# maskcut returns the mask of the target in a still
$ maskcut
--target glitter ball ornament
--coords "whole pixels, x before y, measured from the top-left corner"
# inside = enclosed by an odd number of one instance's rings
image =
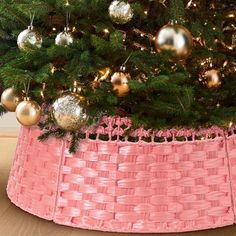
[[[28,29],[25,30],[20,33],[18,37],[17,42],[19,48],[24,50],[27,49],[27,44],[30,44],[35,46],[39,48],[41,48],[42,44],[42,37],[39,32],[35,31],[33,26],[28,26]]]
[[[130,74],[122,72],[116,72],[112,75],[111,80],[111,82],[113,86],[113,89],[116,93],[118,97],[122,97],[126,95],[130,90],[128,83],[128,82],[131,78]]]
[[[23,126],[27,126],[29,127],[35,125],[37,125],[40,120],[41,116],[41,109],[40,105],[36,102],[35,101],[31,101],[29,98],[25,98],[21,103],[20,102],[16,109],[16,117],[19,123],[23,125]]]
[[[22,100],[21,94],[17,92],[14,88],[9,88],[4,91],[3,92],[1,96],[1,103],[4,108],[8,111],[11,112],[15,112],[17,106]]]
[[[73,38],[70,32],[68,32],[68,29],[67,31],[66,27],[64,31],[59,33],[56,37],[55,42],[56,45],[67,46],[73,43]]]
[[[218,70],[214,69],[211,69],[207,70],[201,74],[201,80],[203,83],[205,85],[209,88],[217,88],[222,84],[220,72]]]
[[[117,0],[116,0],[112,2],[109,8],[109,15],[112,21],[117,24],[125,24],[129,22],[133,17],[133,10],[130,4],[126,2]]]
[[[157,34],[155,40],[155,46],[158,52],[166,51],[170,51],[174,54],[173,55],[175,58],[184,59],[188,57],[191,54],[193,45],[193,38],[191,33],[184,26],[180,25],[174,25],[168,24],[161,28]]]
[[[61,96],[53,103],[52,108],[52,116],[57,126],[62,129],[68,131],[77,131],[83,127],[86,123],[88,117],[86,113],[83,105],[83,101],[84,99],[79,94],[75,93],[71,92],[73,93],[65,93]]]

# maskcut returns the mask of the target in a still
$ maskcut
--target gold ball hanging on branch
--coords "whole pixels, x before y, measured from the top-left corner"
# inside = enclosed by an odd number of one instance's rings
[[[209,88],[211,89],[213,88],[217,88],[221,86],[222,82],[222,77],[219,70],[215,69],[209,69],[207,70],[202,73],[201,74],[201,79],[200,79],[204,85],[205,85]]]
[[[114,23],[123,25],[124,24],[128,23],[133,17],[133,10],[130,4],[126,2],[118,0],[116,0],[112,2],[109,8],[109,15],[111,19]]]
[[[80,130],[84,125],[85,127],[88,118],[84,106],[84,98],[79,95],[79,94],[71,92],[67,92],[69,93],[65,93],[61,96],[53,103],[52,108],[52,116],[54,120],[56,125],[60,128],[66,131],[76,131]]]
[[[13,88],[9,88],[4,91],[3,92],[1,96],[1,103],[4,108],[8,111],[11,112],[15,112],[17,105],[22,101],[22,97],[20,93],[18,92]]]
[[[192,35],[188,29],[181,25],[169,24],[161,28],[157,34],[154,41],[155,41],[155,45],[156,49],[158,52],[169,51],[173,53],[173,57],[176,58],[181,59],[185,59],[191,54],[193,45],[193,39]]]
[[[118,97],[123,97],[127,95],[130,90],[128,83],[131,78],[130,74],[128,73],[120,72],[116,72],[112,75],[111,80],[111,82],[113,86],[113,89],[116,93]]]
[[[29,98],[25,98],[21,103],[20,102],[16,109],[16,117],[19,123],[23,125],[24,126],[28,126],[28,127],[32,126],[37,125],[40,120],[41,116],[41,109],[40,105],[36,102],[35,101],[31,101]]]
[[[42,37],[39,32],[35,31],[33,26],[28,26],[28,29],[25,30],[20,33],[18,37],[17,42],[19,49],[23,49],[23,50],[27,49],[27,44],[30,44],[39,48],[41,48],[43,40],[42,41]]]

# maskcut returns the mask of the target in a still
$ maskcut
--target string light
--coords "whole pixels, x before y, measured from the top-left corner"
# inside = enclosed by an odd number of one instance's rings
[[[196,8],[197,6],[197,4],[192,0],[190,0],[187,4],[185,8],[186,9],[190,9],[191,7]]]
[[[51,71],[52,74],[54,74],[56,70],[56,67],[52,66]]]
[[[106,28],[103,30],[105,34],[109,34],[109,32],[110,34],[109,29]]]

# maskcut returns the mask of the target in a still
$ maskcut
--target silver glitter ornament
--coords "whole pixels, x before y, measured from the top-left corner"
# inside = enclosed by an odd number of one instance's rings
[[[19,48],[24,50],[27,49],[27,44],[30,44],[35,46],[39,48],[41,48],[43,40],[42,41],[42,37],[39,32],[35,31],[33,26],[28,26],[28,29],[25,30],[20,33],[18,37],[17,42]]]
[[[83,106],[83,104],[84,98],[80,96],[80,95],[76,93],[71,92],[69,93],[65,93],[61,96],[53,103],[52,108],[52,116],[57,126],[62,129],[68,131],[77,131],[83,127],[86,123],[88,117]]]
[[[117,24],[125,24],[129,22],[133,17],[133,10],[130,4],[126,2],[117,0],[116,0],[112,2],[109,8],[109,15],[112,21]]]
[[[56,37],[55,42],[56,45],[67,46],[68,46],[73,43],[73,37],[71,33],[65,28],[65,30],[64,31],[59,33]]]

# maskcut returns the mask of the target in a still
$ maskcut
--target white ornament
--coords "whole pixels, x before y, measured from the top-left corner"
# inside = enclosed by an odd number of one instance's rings
[[[30,44],[35,46],[39,48],[41,48],[43,40],[42,41],[42,37],[39,32],[35,31],[33,26],[28,26],[28,29],[26,29],[20,33],[18,37],[17,42],[19,48],[25,50],[27,48],[27,44]]]
[[[66,27],[64,31],[59,33],[56,37],[55,42],[56,45],[67,46],[73,43],[73,37],[69,31],[68,33],[68,29],[67,31]]]

